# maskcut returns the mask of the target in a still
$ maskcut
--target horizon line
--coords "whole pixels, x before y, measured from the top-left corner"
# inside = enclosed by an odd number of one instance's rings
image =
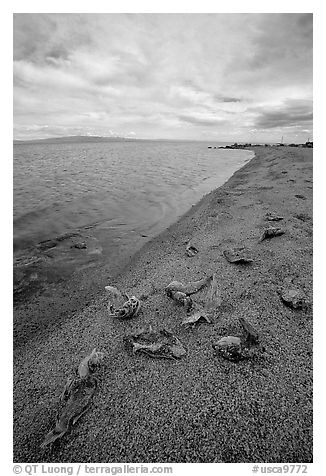
[[[226,142],[237,143],[241,144],[246,143],[248,144],[257,143],[257,141],[243,140],[237,140],[207,139],[195,139],[157,138],[140,138],[124,136],[111,136],[89,135],[68,135],[66,136],[55,136],[43,138],[23,139],[17,139],[13,138],[13,142],[25,142],[48,141],[55,140],[57,141],[65,139],[77,139],[81,138],[90,139],[104,139],[110,141],[110,140],[133,141],[164,141],[187,142],[220,142],[218,143]],[[265,143],[276,144],[280,142],[270,141],[258,141],[258,143]],[[303,142],[301,142],[290,142],[299,144]],[[312,142],[312,141],[309,137],[309,141]]]

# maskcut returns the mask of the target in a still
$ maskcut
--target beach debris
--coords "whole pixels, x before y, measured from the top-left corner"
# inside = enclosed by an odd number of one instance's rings
[[[246,358],[246,349],[242,345],[240,337],[231,336],[227,336],[221,338],[217,343],[211,344],[216,354],[221,356],[225,359],[233,362],[237,362]]]
[[[180,291],[169,290],[167,293],[168,297],[169,297],[186,308],[187,311],[191,309],[193,304],[193,302],[192,298],[185,293],[184,293]]]
[[[198,253],[198,249],[195,246],[191,245],[190,241],[189,241],[186,247],[186,253],[188,257],[192,257],[196,255]]]
[[[171,359],[179,359],[186,354],[186,350],[180,340],[170,332],[165,329],[154,331],[150,325],[148,330],[143,329],[137,333],[125,336],[124,341],[126,348],[132,351],[133,355],[138,352],[144,353],[154,358]]]
[[[283,235],[285,232],[286,231],[281,228],[271,226],[267,228],[265,228],[263,233],[261,237],[260,241],[262,241],[266,239],[270,239],[274,237]]]
[[[253,260],[251,256],[251,252],[248,248],[242,247],[234,247],[236,248],[224,250],[223,253],[225,257],[230,263],[241,264],[247,264],[252,262]]]
[[[304,195],[300,194],[296,194],[295,197],[300,199],[305,200],[307,199]]]
[[[124,319],[129,319],[137,316],[140,310],[140,301],[134,296],[132,296],[128,298],[128,299],[123,305],[123,307],[119,309],[114,309],[111,304],[110,309],[110,316],[119,318]]]
[[[261,345],[259,335],[256,329],[243,317],[239,317],[239,321],[242,327],[243,331],[240,336],[228,336],[222,337],[217,343],[211,344],[216,354],[221,356],[226,359],[235,362],[253,357],[256,353],[256,351],[265,352],[265,347]]]
[[[47,446],[63,436],[79,419],[86,411],[91,402],[94,393],[97,387],[97,382],[95,378],[90,378],[86,379],[76,379],[71,382],[66,398],[66,403],[60,413],[58,413],[55,428],[47,434],[41,446],[43,449]]]
[[[259,343],[259,335],[255,328],[245,319],[246,318],[240,317],[238,319],[243,329],[244,334],[245,338],[244,342],[248,345],[258,345]]]
[[[97,352],[95,347],[90,355],[86,356],[80,363],[77,372],[79,377],[81,378],[85,378],[89,376],[90,374],[94,373],[97,368],[105,355],[101,352]]]
[[[174,293],[179,292],[184,294],[187,296],[189,296],[197,292],[209,283],[210,283],[213,278],[212,274],[211,276],[202,279],[197,281],[191,282],[184,284],[178,281],[173,281],[166,287],[166,291],[167,295],[173,299],[174,299]]]
[[[282,301],[289,307],[293,309],[303,309],[304,306],[305,308],[305,299],[301,291],[297,289],[287,289],[282,292],[281,297]]]
[[[44,448],[59,439],[70,430],[70,429],[81,417],[87,410],[91,402],[98,385],[97,380],[93,374],[99,366],[104,354],[93,349],[92,353],[83,359],[79,365],[75,376],[68,378],[63,391],[59,399],[59,408],[56,420],[55,426],[46,436],[40,447]]]
[[[278,215],[272,212],[268,212],[265,217],[267,221],[280,221],[284,219],[284,217]]]
[[[298,286],[294,284],[292,278],[286,278],[282,287],[279,292],[281,299],[285,305],[295,310],[300,310],[308,308],[308,302],[306,297],[303,291]]]
[[[134,296],[130,297],[127,293],[119,291],[116,287],[110,286],[106,286],[105,289],[108,293],[110,297],[110,300],[108,305],[109,315],[110,317],[114,317],[122,319],[129,319],[137,316],[140,310],[141,304],[140,300]]]
[[[178,281],[172,281],[165,289],[167,296],[185,307],[187,311],[191,310],[193,305],[193,301],[190,295],[197,292],[211,280],[211,277],[194,282],[188,283],[189,284],[184,284]]]
[[[169,297],[185,307],[187,313],[186,317],[182,320],[182,325],[193,324],[204,322],[211,323],[210,314],[221,302],[217,281],[216,272],[211,276],[195,282],[189,283],[185,285],[175,280],[166,287],[166,292]],[[205,297],[198,302],[193,300],[188,294],[194,294],[209,284]]]

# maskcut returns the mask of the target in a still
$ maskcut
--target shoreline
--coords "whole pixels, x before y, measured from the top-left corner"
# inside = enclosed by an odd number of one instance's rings
[[[14,432],[15,438],[14,461],[37,462],[252,462],[312,462],[312,311],[292,311],[282,303],[277,292],[278,285],[288,276],[294,276],[312,302],[312,149],[271,148],[257,147],[253,151],[257,154],[223,185],[205,196],[174,224],[142,247],[110,283],[137,296],[145,296],[140,316],[128,321],[117,321],[107,316],[107,298],[104,291],[100,291],[96,299],[48,335],[35,337],[26,348],[18,349],[14,361]],[[70,372],[94,347],[106,353],[98,390],[91,408],[53,450],[40,451],[39,445],[54,420],[57,399]],[[171,280],[192,281],[213,273],[217,273],[222,303],[214,314],[213,324],[187,329],[181,326],[182,311],[167,299],[163,290]],[[149,324],[156,328],[165,327],[179,337],[187,349],[186,358],[176,362],[151,359],[145,356],[131,356],[126,353],[122,342],[123,336]],[[246,317],[259,331],[268,354],[255,362],[232,363],[212,355],[212,342],[225,335],[238,335],[238,316]],[[265,224],[264,215],[270,211],[281,214],[286,232],[283,236],[258,243]],[[252,248],[254,260],[249,267],[229,264],[222,255],[223,249],[241,244]],[[185,256],[185,246],[189,239],[200,251],[192,258]]]

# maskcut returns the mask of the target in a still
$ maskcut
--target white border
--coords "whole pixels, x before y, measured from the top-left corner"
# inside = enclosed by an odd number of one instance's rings
[[[325,234],[324,230],[325,216],[325,196],[322,192],[324,187],[326,153],[321,150],[320,138],[324,136],[325,112],[324,89],[326,84],[325,77],[325,55],[324,51],[326,22],[322,1],[281,1],[265,2],[251,1],[247,2],[231,1],[220,3],[205,0],[189,3],[178,1],[157,1],[153,0],[141,1],[123,0],[119,1],[66,1],[59,0],[46,2],[34,1],[13,1],[1,6],[0,22],[2,74],[1,75],[2,115],[1,128],[2,134],[1,203],[2,231],[1,235],[2,267],[1,279],[2,301],[2,366],[2,408],[5,414],[2,423],[2,449],[8,463],[8,470],[3,474],[12,474],[12,390],[12,368],[11,364],[12,346],[12,207],[12,96],[12,14],[21,12],[68,13],[149,13],[285,13],[314,12],[314,110],[315,114],[314,129],[314,220],[315,224],[314,255],[314,388],[314,464],[308,474],[325,474],[320,465],[326,459],[322,437],[325,418],[324,386],[323,371],[325,356],[323,351],[325,335],[325,304],[321,297],[324,292],[325,260]],[[251,474],[251,465],[219,465],[218,467],[206,464],[203,469],[209,474]],[[198,471],[198,465],[175,465],[179,467],[175,474],[185,471]]]

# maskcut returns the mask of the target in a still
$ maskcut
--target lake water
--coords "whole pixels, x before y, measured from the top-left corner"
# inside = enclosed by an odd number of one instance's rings
[[[69,249],[73,250],[69,259],[77,266],[85,262],[85,256],[109,261],[116,260],[137,249],[146,241],[159,233],[175,221],[204,195],[222,184],[238,169],[253,156],[253,152],[238,150],[208,149],[209,145],[220,145],[201,142],[110,142],[57,144],[24,144],[14,145],[14,255],[20,257],[28,250],[30,260],[34,248],[45,251],[37,244],[46,240],[58,240],[53,243],[58,250],[64,241],[61,237],[70,233],[80,233],[68,239]],[[48,267],[57,256],[48,253],[51,244],[45,247]],[[79,239],[80,248],[74,248]]]

